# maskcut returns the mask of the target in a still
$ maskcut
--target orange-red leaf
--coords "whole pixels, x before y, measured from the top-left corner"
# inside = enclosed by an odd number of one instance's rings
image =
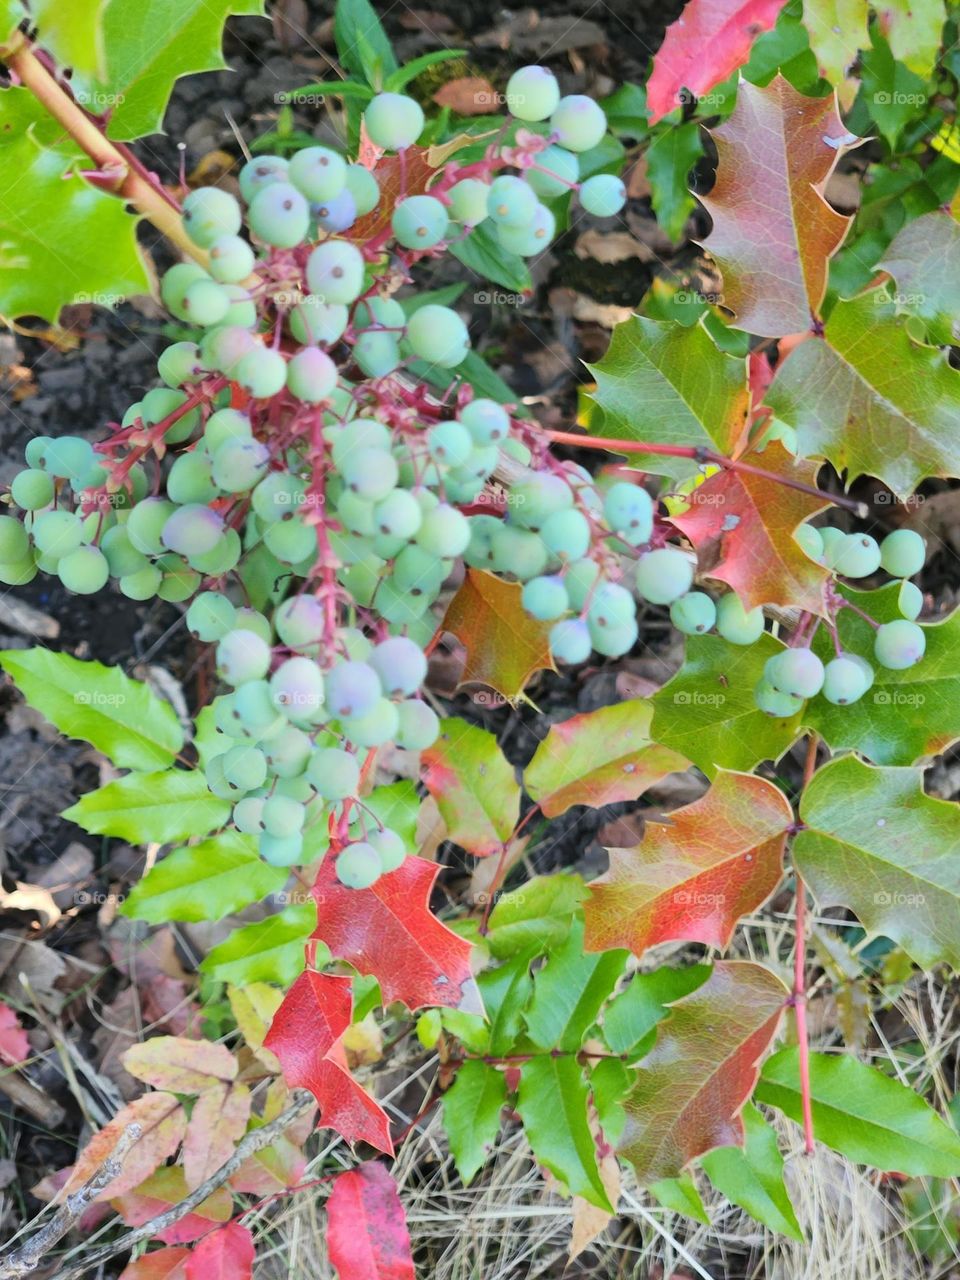
[[[448,107],[457,114],[463,116],[473,116],[496,113],[500,110],[500,101],[497,93],[489,81],[482,77],[471,76],[457,78],[447,82],[433,95],[433,99],[438,105]]]
[[[192,1190],[201,1184],[230,1158],[238,1141],[245,1133],[251,1109],[250,1089],[244,1083],[233,1082],[219,1084],[202,1092],[193,1105],[183,1145],[183,1166],[188,1189]]]
[[[152,1220],[183,1200],[189,1192],[182,1168],[178,1165],[161,1168],[136,1187],[111,1201],[111,1205],[128,1226],[137,1227]],[[155,1238],[170,1246],[182,1245],[200,1238],[209,1232],[213,1226],[229,1221],[233,1211],[233,1199],[227,1188],[218,1188],[199,1205],[184,1217],[157,1233]]]
[[[393,1151],[387,1115],[375,1100],[354,1080],[347,1066],[341,1038],[351,1023],[352,1001],[352,982],[349,977],[306,971],[293,984],[278,1011],[265,1041],[266,1046],[280,1059],[287,1084],[309,1089],[320,1105],[320,1125],[333,1129],[349,1142],[365,1141],[391,1155]]]
[[[411,145],[401,154],[380,157],[374,162],[366,165],[372,172],[380,187],[380,200],[372,211],[358,219],[349,230],[348,238],[357,242],[368,242],[389,228],[396,203],[407,196],[423,193],[436,171],[428,163],[426,150]]]
[[[700,198],[713,220],[713,230],[704,243],[723,273],[723,305],[736,313],[735,326],[757,335],[776,337],[807,331],[818,312],[826,289],[829,260],[843,242],[852,219],[836,213],[823,197],[824,188],[841,154],[861,141],[848,131],[839,117],[835,94],[821,98],[806,98],[779,75],[765,89],[742,81],[735,110],[723,126],[713,131],[718,153],[717,179],[709,196]]]
[[[507,582],[489,573],[471,568],[449,606],[442,624],[443,628],[460,640],[466,651],[466,661],[460,684],[475,682],[486,684],[508,699],[518,697],[534,672],[541,669],[555,670],[547,638],[551,624],[534,620],[521,606],[521,584]]]
[[[824,585],[830,577],[829,570],[811,559],[792,536],[799,524],[829,506],[828,502],[768,478],[723,468],[686,496],[690,509],[684,514],[672,517],[672,522],[689,538],[698,551],[700,573],[728,584],[738,593],[745,608],[768,604],[793,607],[821,614],[825,612]],[[776,440],[760,454],[746,454],[741,461],[813,486],[819,468],[817,464],[796,459]]]
[[[414,1280],[415,1276],[408,1229],[394,1179],[383,1165],[377,1162],[368,1162],[337,1177],[327,1204],[328,1218],[327,1240],[330,1257],[338,1272],[339,1280]]]
[[[80,1154],[65,1188],[68,1194],[87,1181],[113,1152],[118,1140],[128,1125],[135,1123],[142,1129],[141,1135],[131,1146],[124,1159],[121,1173],[100,1192],[97,1198],[101,1200],[113,1198],[137,1186],[153,1173],[180,1145],[186,1125],[186,1114],[178,1099],[168,1092],[153,1092],[141,1096],[126,1106],[94,1136]]]
[[[29,1042],[16,1014],[8,1005],[0,1002],[0,1060],[9,1064],[22,1063],[29,1055],[30,1049]]]
[[[119,1280],[186,1280],[185,1264],[190,1255],[190,1249],[178,1247],[176,1248],[164,1248],[144,1255],[127,1266],[121,1274]]]
[[[721,771],[710,790],[695,802],[671,813],[666,823],[648,823],[642,844],[632,849],[610,849],[610,871],[589,886],[590,894],[584,907],[586,923],[585,948],[591,952],[626,946],[637,955],[663,941],[692,941],[725,948],[741,915],[759,906],[777,886],[782,874],[782,855],[786,831],[794,820],[791,808],[780,788],[755,775]]]
[[[252,1234],[248,1228],[238,1221],[234,1221],[207,1236],[194,1249],[185,1269],[187,1280],[248,1280],[252,1277],[255,1252]]]
[[[452,716],[441,722],[441,731],[435,743],[422,753],[422,777],[424,784],[437,803],[449,839],[473,855],[483,857],[499,853],[514,831],[519,815],[521,792],[512,767],[505,758],[494,734]]]
[[[659,1024],[655,1047],[639,1064],[636,1083],[625,1099],[626,1122],[618,1146],[619,1153],[634,1166],[641,1184],[679,1175],[686,1163],[718,1146],[744,1145],[744,1132],[740,1112],[756,1084],[760,1062],[775,1035],[788,992],[779,978],[761,965],[743,962],[718,962],[706,983],[674,1004],[670,1016]]]

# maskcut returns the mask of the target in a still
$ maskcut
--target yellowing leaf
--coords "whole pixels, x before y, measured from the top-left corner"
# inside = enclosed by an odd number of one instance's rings
[[[441,721],[441,732],[436,742],[422,753],[423,782],[436,801],[447,828],[448,838],[476,856],[486,856],[499,852],[511,835],[519,815],[520,791],[512,768],[503,755],[494,735],[457,718]]]
[[[458,638],[466,649],[466,663],[460,684],[478,682],[488,685],[508,699],[518,697],[534,672],[540,669],[555,670],[547,639],[550,625],[531,618],[521,606],[521,584],[507,582],[491,574],[471,568],[448,608],[442,624],[443,628]]]
[[[136,1187],[154,1172],[180,1145],[186,1127],[186,1114],[177,1097],[165,1092],[145,1093],[126,1106],[94,1136],[80,1154],[63,1191],[68,1194],[86,1182],[113,1153],[119,1139],[131,1124],[138,1124],[142,1131],[125,1156],[121,1173],[99,1193],[97,1200],[110,1199]]]
[[[200,1094],[193,1106],[188,1124],[183,1147],[183,1166],[187,1187],[192,1191],[225,1164],[246,1130],[251,1108],[251,1096],[249,1088],[243,1083],[233,1082],[229,1084],[217,1084]]]
[[[238,1070],[237,1060],[226,1046],[206,1041],[173,1036],[158,1036],[131,1047],[122,1056],[123,1065],[130,1074],[158,1089],[164,1089],[185,1094],[198,1094],[220,1083],[235,1080]]]

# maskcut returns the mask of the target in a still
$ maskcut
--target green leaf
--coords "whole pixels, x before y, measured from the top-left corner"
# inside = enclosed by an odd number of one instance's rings
[[[599,434],[624,439],[696,447],[731,454],[744,432],[749,404],[745,361],[725,354],[716,347],[701,322],[687,328],[635,315],[615,328],[606,356],[597,365],[589,366],[598,384],[593,398],[603,411]],[[695,474],[699,465],[694,459],[648,456],[642,462],[647,471],[679,479]]]
[[[670,126],[657,131],[646,153],[648,179],[651,189],[652,205],[658,221],[670,239],[675,242],[680,241],[688,217],[697,205],[689,190],[688,179],[691,170],[704,153],[699,123],[692,120],[683,124]]]
[[[868,46],[868,0],[803,0],[803,20],[822,75],[833,85],[842,84],[860,49]]]
[[[512,834],[519,814],[520,792],[512,767],[504,757],[494,735],[457,718],[442,720],[440,736],[423,757],[423,782],[436,801],[450,840],[477,857],[497,853]]]
[[[946,212],[933,211],[911,221],[895,237],[877,267],[892,274],[897,286],[894,299],[898,312],[918,316],[927,322],[932,341],[942,345],[956,340],[953,331],[956,298],[960,295],[960,224]]]
[[[600,101],[610,129],[615,133],[624,135],[639,141],[647,135],[649,131],[646,91],[643,86],[627,82],[620,85],[612,94]]]
[[[924,478],[960,474],[960,438],[955,428],[960,407],[960,373],[950,367],[945,351],[913,343],[885,286],[879,286],[850,301],[837,301],[825,326],[824,337],[801,342],[781,364],[764,400],[777,417],[797,430],[798,452],[803,456],[823,457],[845,474],[848,484],[864,473],[879,478],[901,498],[907,498]]]
[[[288,868],[270,866],[258,856],[255,838],[232,831],[227,831],[210,839],[174,851],[154,866],[132,890],[120,908],[122,914],[151,923],[175,921],[195,922],[219,919],[281,889],[288,878]]]
[[[783,1180],[784,1162],[778,1147],[776,1136],[757,1108],[748,1103],[741,1114],[745,1131],[745,1147],[732,1146],[718,1148],[702,1157],[701,1165],[712,1183],[723,1195],[773,1231],[802,1241],[804,1237]]]
[[[32,17],[38,29],[38,43],[50,52],[63,68],[72,68],[75,75],[95,76],[103,73],[104,64],[101,25],[105,0],[70,0],[66,4],[61,0],[31,0],[30,8]]]
[[[429,305],[453,306],[463,293],[466,288],[466,283],[461,281],[437,289],[420,292],[398,300],[404,312],[405,316],[409,318],[424,306]]]
[[[166,107],[176,79],[185,74],[228,68],[221,49],[223,26],[230,15],[263,15],[263,0],[153,0],[145,7],[140,0],[108,0],[103,21],[103,40],[107,58],[107,72],[104,77],[77,76],[73,88],[102,110],[112,109],[107,131],[111,138],[126,141],[160,131]]]
[[[529,1001],[533,987],[529,970],[535,951],[531,950],[515,957],[497,968],[483,971],[476,979],[490,1023],[488,1051],[492,1056],[499,1056],[511,1051],[521,1031],[523,1011]]]
[[[296,903],[265,919],[237,929],[209,952],[200,963],[200,970],[214,980],[237,986],[258,982],[269,982],[287,988],[305,968],[305,948],[316,923],[316,907],[312,902]],[[321,950],[325,950],[323,943],[317,943]]]
[[[393,783],[375,788],[370,794],[363,797],[363,805],[383,824],[394,830],[404,841],[409,851],[416,851],[416,832],[421,800],[413,781],[404,779]],[[354,816],[354,821],[359,823],[363,815],[363,810]]]
[[[674,1178],[661,1179],[651,1183],[648,1189],[660,1204],[678,1214],[692,1218],[709,1226],[710,1220],[695,1183],[691,1175],[685,1172]]]
[[[833,749],[855,749],[879,765],[908,765],[944,751],[960,737],[960,610],[955,610],[943,620],[922,626],[926,640],[924,659],[909,669],[897,671],[875,666],[875,683],[859,702],[842,707],[830,704],[820,697],[809,702],[802,716],[804,724],[820,733]],[[841,588],[843,595],[879,622],[887,622],[901,616],[897,606],[899,584],[894,583],[868,593],[846,586]],[[851,609],[842,609],[837,620],[842,648],[871,658],[875,630]],[[815,646],[824,660],[835,655],[828,636]]]
[[[338,0],[334,12],[334,36],[341,63],[353,75],[365,79],[374,89],[379,90],[384,80],[397,70],[397,62],[389,40],[375,11],[367,0]]]
[[[871,33],[872,47],[863,50],[860,55],[861,93],[863,102],[891,149],[895,149],[900,135],[907,123],[925,111],[927,99],[925,82],[894,57],[887,42],[874,24]]]
[[[800,814],[805,825],[794,841],[793,854],[798,869],[822,904],[848,906],[869,931],[892,938],[922,967],[928,969],[939,963],[960,966],[960,805],[925,795],[922,769],[873,767],[848,754],[832,761],[818,771],[803,793]]]
[[[607,1057],[596,1062],[590,1074],[590,1086],[597,1115],[605,1140],[614,1145],[619,1141],[626,1118],[623,1101],[633,1082],[633,1073],[622,1060]]]
[[[367,102],[374,96],[374,92],[368,84],[345,80],[334,80],[312,83],[278,95],[278,101],[285,104],[297,102],[317,95],[348,98],[357,98]]]
[[[386,77],[383,88],[390,92],[400,92],[412,81],[429,68],[443,62],[463,57],[468,51],[461,49],[443,49],[429,52],[416,57]]]
[[[642,1056],[642,1042],[648,1041],[649,1034],[670,1011],[667,1006],[695,990],[710,976],[710,965],[695,964],[681,968],[674,968],[664,965],[652,972],[634,975],[625,989],[612,1000],[604,1011],[602,1028],[605,1041],[612,1052],[638,1057]]]
[[[545,1049],[579,1050],[585,1036],[596,1021],[601,1007],[623,972],[629,953],[622,949],[590,954],[583,953],[584,927],[582,920],[576,920],[565,943],[550,955],[545,965],[535,974],[533,996],[525,1015],[528,1034],[533,1043]]]
[[[119,668],[81,660],[41,648],[0,652],[0,664],[30,704],[69,737],[86,740],[122,768],[149,770],[168,766],[183,744],[183,735],[172,707],[154,694],[146,684],[131,679]]]
[[[940,47],[942,29],[947,16],[944,0],[885,0],[883,8],[884,29],[890,44],[893,55],[916,74],[926,78],[932,73]]]
[[[814,1131],[818,1140],[850,1159],[883,1171],[922,1176],[955,1177],[960,1171],[960,1136],[919,1096],[908,1087],[845,1053],[834,1055],[813,1052],[809,1057]],[[755,1093],[756,1101],[777,1107],[798,1124],[803,1120],[797,1047],[790,1047],[772,1056],[764,1065]]]
[[[753,694],[767,660],[783,646],[770,635],[765,633],[754,646],[735,646],[714,635],[687,638],[685,660],[679,672],[653,696],[654,716],[651,728],[653,740],[681,752],[712,779],[719,767],[748,772],[765,759],[777,760],[796,739],[801,725],[802,711],[787,720],[774,719],[757,709]]]
[[[486,1063],[476,1060],[466,1060],[458,1069],[454,1083],[443,1095],[443,1113],[444,1127],[458,1172],[464,1185],[468,1185],[484,1163],[496,1140],[499,1131],[501,1110],[506,1101],[506,1084],[502,1073]]]
[[[502,895],[498,900],[489,918],[489,931],[485,940],[492,954],[501,959],[530,949],[533,944],[542,952],[548,952],[561,945],[569,932],[575,915],[586,897],[586,888],[580,876],[568,873],[554,873],[532,878],[516,890]]]
[[[205,768],[210,759],[225,752],[225,735],[217,730],[215,722],[215,706],[220,699],[216,698],[205,706],[195,715],[193,743],[201,768]]]
[[[466,266],[480,276],[483,283],[481,289],[474,294],[474,300],[479,303],[509,302],[513,306],[521,305],[525,299],[520,296],[513,298],[500,298],[495,290],[491,291],[487,282],[500,285],[517,295],[522,295],[533,288],[530,272],[524,259],[504,249],[499,243],[490,227],[485,222],[480,224],[463,240],[449,244],[449,251]]]
[[[154,842],[162,844],[205,834],[227,822],[231,812],[230,803],[213,795],[201,770],[169,769],[150,773],[132,772],[84,796],[61,815],[91,833],[115,836],[136,844]]]
[[[554,1058],[545,1054],[524,1063],[521,1068],[517,1105],[528,1140],[538,1162],[543,1164],[575,1194],[609,1212],[613,1211],[599,1172],[595,1139],[589,1125],[587,1112],[588,1088],[582,1069],[573,1056]]]

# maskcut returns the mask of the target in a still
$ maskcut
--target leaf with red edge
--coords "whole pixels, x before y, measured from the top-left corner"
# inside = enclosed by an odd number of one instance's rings
[[[828,502],[764,476],[723,468],[686,496],[687,512],[670,518],[697,548],[700,573],[727,584],[737,592],[746,610],[766,603],[825,615],[824,586],[831,576],[830,571],[810,558],[793,537],[798,525],[829,506]],[[819,468],[818,464],[797,460],[776,440],[759,453],[743,455],[741,462],[814,486]]]
[[[270,1145],[246,1159],[230,1180],[230,1186],[236,1191],[254,1195],[260,1198],[276,1194],[296,1185],[300,1181],[307,1163],[307,1159],[302,1149],[282,1135]]]
[[[111,1206],[129,1227],[138,1227],[162,1214],[183,1200],[189,1192],[182,1168],[178,1164],[159,1169],[141,1184],[111,1201]],[[170,1246],[189,1243],[207,1234],[213,1227],[229,1221],[233,1212],[233,1199],[229,1191],[222,1187],[217,1189],[198,1206],[185,1216],[156,1234],[155,1238]]]
[[[422,781],[437,803],[449,839],[473,855],[482,857],[500,853],[504,844],[510,839],[518,820],[521,792],[512,767],[505,758],[494,735],[453,716],[442,721],[437,741],[422,753]]]
[[[364,1141],[389,1154],[393,1153],[388,1117],[381,1107],[353,1078],[348,1069],[341,1038],[351,1024],[352,1004],[352,981],[349,977],[305,971],[295,982],[286,995],[275,1017],[264,1043],[279,1058],[287,1084],[309,1089],[320,1105],[320,1124],[337,1132],[348,1142]]]
[[[713,220],[713,230],[703,243],[723,273],[723,305],[735,313],[734,326],[755,335],[777,337],[808,331],[819,312],[826,288],[830,259],[844,241],[852,219],[838,214],[827,202],[822,192],[841,155],[862,141],[847,130],[839,115],[835,94],[821,98],[804,97],[779,75],[764,89],[743,81],[739,86],[736,108],[726,123],[712,132],[718,151],[717,179],[708,197],[699,197]]]
[[[691,1160],[716,1147],[744,1145],[744,1131],[740,1113],[756,1084],[761,1060],[775,1036],[788,993],[780,979],[766,967],[748,962],[717,962],[709,979],[691,994],[672,1004],[670,1015],[659,1024],[655,1046],[637,1067],[636,1083],[622,1103],[627,1117],[616,1149],[633,1166],[641,1185],[678,1175]]]
[[[4,1003],[0,1002],[0,1060],[10,1065],[25,1061],[29,1055],[30,1048],[26,1033],[23,1029],[14,1010]]]
[[[350,228],[347,236],[351,241],[367,243],[389,228],[396,203],[405,197],[425,192],[428,184],[437,171],[428,164],[426,149],[410,146],[401,154],[379,157],[375,163],[364,163],[370,169],[380,188],[380,199],[375,209],[359,218]]]
[[[245,1133],[251,1109],[251,1096],[249,1088],[244,1083],[232,1082],[218,1085],[203,1092],[193,1105],[183,1145],[183,1166],[188,1188],[192,1190],[201,1184],[230,1158],[237,1143]]]
[[[534,672],[541,669],[556,670],[548,643],[550,624],[533,619],[523,608],[521,601],[522,586],[470,567],[461,586],[451,601],[441,625],[465,646],[466,660],[460,683],[483,683],[509,699],[518,697]]]
[[[393,1177],[381,1163],[372,1161],[342,1174],[336,1179],[327,1204],[328,1222],[327,1245],[330,1258],[337,1270],[340,1280],[415,1280],[410,1240],[404,1212]]]
[[[649,947],[664,941],[691,941],[725,948],[741,915],[759,906],[774,890],[782,877],[782,855],[786,833],[793,820],[793,811],[780,788],[751,774],[720,771],[709,791],[695,802],[671,813],[667,822],[647,824],[643,843],[632,849],[610,849],[610,870],[589,886],[589,897],[584,906],[586,924],[585,949],[591,952],[626,946],[638,956]]]
[[[318,921],[315,937],[325,942],[333,956],[348,962],[361,973],[373,975],[379,982],[384,1002],[400,1001],[412,1010],[425,1006],[446,1006],[472,1012],[483,1011],[470,966],[471,945],[440,922],[429,910],[430,893],[440,869],[434,864],[418,857],[407,857],[398,869],[383,876],[369,889],[348,889],[338,881],[331,856],[323,861],[311,893],[317,901]]]
[[[144,1255],[127,1266],[120,1275],[119,1280],[186,1280],[185,1262],[190,1258],[190,1249],[178,1248],[164,1248]]]
[[[137,1186],[153,1173],[179,1146],[185,1130],[186,1114],[178,1099],[169,1092],[146,1093],[128,1104],[102,1129],[94,1135],[80,1154],[65,1188],[67,1193],[73,1192],[93,1175],[111,1154],[128,1125],[135,1123],[141,1127],[141,1135],[131,1146],[124,1159],[121,1173],[100,1192],[96,1199],[103,1200],[113,1198]]]
[[[654,57],[653,68],[647,84],[647,101],[652,125],[685,101],[679,91],[684,87],[700,98],[748,60],[754,40],[763,33],[772,29],[786,0],[690,0],[679,17],[667,30],[663,43]]]
[[[252,1277],[255,1252],[253,1238],[250,1229],[235,1220],[204,1238],[194,1249],[185,1269],[187,1280],[248,1280]]]

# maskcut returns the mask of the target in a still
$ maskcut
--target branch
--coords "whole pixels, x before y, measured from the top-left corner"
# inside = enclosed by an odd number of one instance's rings
[[[275,1119],[248,1133],[237,1146],[233,1154],[225,1164],[180,1202],[156,1217],[91,1253],[77,1266],[57,1271],[57,1280],[81,1280],[117,1254],[129,1252],[136,1244],[149,1239],[181,1220],[228,1180],[250,1156],[268,1146],[301,1115],[316,1104],[312,1094],[298,1091],[292,1104]],[[39,1265],[38,1253],[65,1233],[72,1223],[72,1217],[61,1232],[45,1245],[34,1245],[47,1228],[37,1234],[18,1252],[25,1253],[28,1249],[33,1261],[29,1270]],[[0,1271],[0,1280],[25,1275],[28,1269]],[[101,1188],[117,1174],[118,1168],[100,1184]],[[104,1167],[116,1158],[119,1142],[114,1154]],[[94,1177],[101,1176],[102,1168]],[[88,1183],[77,1195],[86,1190]]]

